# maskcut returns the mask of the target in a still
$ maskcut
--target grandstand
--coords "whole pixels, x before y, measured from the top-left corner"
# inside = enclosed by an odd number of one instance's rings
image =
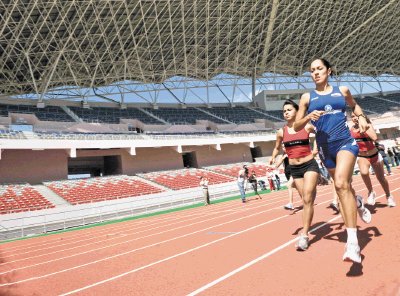
[[[110,177],[106,177],[76,180],[69,180],[49,182],[43,182],[46,186],[73,205],[78,204],[95,202],[144,195],[162,192],[162,189],[155,187],[136,178],[127,176],[112,176]]]
[[[233,181],[235,179],[211,171],[199,170],[200,169],[190,168],[192,169],[187,169],[170,171],[156,172],[144,174],[140,174],[141,177],[152,181],[158,184],[160,184],[173,190],[181,190],[181,189],[197,187],[199,186],[199,177],[204,176],[210,180],[209,185],[212,185],[221,183],[225,183]]]
[[[18,213],[19,212],[40,210],[52,208],[56,207],[43,196],[34,188],[28,184],[12,184],[10,185],[0,185],[0,214]]]

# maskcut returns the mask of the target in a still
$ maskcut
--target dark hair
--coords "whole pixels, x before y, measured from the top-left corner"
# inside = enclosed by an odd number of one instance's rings
[[[285,101],[283,105],[283,109],[285,105],[292,105],[296,110],[297,112],[299,109],[299,108],[298,104],[293,101],[294,100],[289,99]]]
[[[327,69],[331,68],[329,69],[331,69],[331,73],[330,76],[333,76],[335,73],[333,69],[333,67],[329,61],[324,58],[317,58],[312,61],[319,60],[320,60]]]

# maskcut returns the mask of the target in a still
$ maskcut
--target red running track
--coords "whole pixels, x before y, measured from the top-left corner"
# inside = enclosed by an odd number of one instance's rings
[[[265,195],[259,200],[253,199],[244,205],[238,200],[152,217],[7,243],[0,245],[1,258],[0,269],[0,295],[224,295],[290,295],[299,293],[307,295],[400,295],[400,253],[399,206],[392,208],[387,207],[382,188],[375,182],[375,190],[379,198],[375,206],[369,208],[373,214],[372,223],[368,225],[359,220],[359,237],[363,258],[362,264],[352,264],[341,261],[346,237],[341,217],[328,207],[332,196],[331,186],[318,187],[318,192],[312,229],[310,248],[305,252],[297,252],[294,247],[297,235],[301,228],[301,208],[291,212],[283,210],[282,206],[287,203],[287,191],[275,192]],[[395,200],[400,204],[400,170],[394,170],[395,174],[388,177]],[[360,177],[356,176],[352,182],[357,192],[366,198],[366,189]],[[296,205],[300,205],[300,199],[295,197]]]

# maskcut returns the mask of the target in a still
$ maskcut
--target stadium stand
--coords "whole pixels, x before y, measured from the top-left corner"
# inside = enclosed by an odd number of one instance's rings
[[[265,114],[273,118],[272,120],[270,117],[270,120],[277,121],[285,121],[282,110],[265,110],[258,108],[256,108],[256,110]],[[274,119],[276,120],[273,120]]]
[[[89,133],[67,132],[36,132],[35,134],[38,138],[43,139],[48,139],[71,140],[127,140],[131,139],[133,140],[138,139],[142,139],[141,135],[134,133]]]
[[[95,202],[116,199],[131,197],[149,194],[162,192],[163,190],[138,179],[139,178],[123,175],[118,176],[98,177],[85,179],[44,182],[45,187],[46,186],[73,205],[78,204]]]
[[[8,105],[0,104],[0,116],[7,116],[11,113],[34,114],[39,120],[46,121],[53,121],[70,122],[74,120],[58,106],[47,106],[43,108],[37,108],[36,106],[28,105]]]
[[[224,121],[208,114],[196,108],[189,107],[184,109],[172,108],[163,108],[157,109],[143,108],[147,111],[157,116],[172,124],[196,124],[196,120],[207,120],[211,121],[215,123],[225,123]]]
[[[27,184],[16,184],[14,185],[0,185],[0,214],[17,213],[17,212],[30,211],[50,208],[54,208],[55,206],[47,200],[36,190],[31,185]]]
[[[387,94],[384,98],[391,101],[396,102],[399,104],[400,104],[400,95],[399,93],[395,93],[393,94]]]
[[[237,124],[250,123],[254,123],[254,119],[266,119],[271,120],[271,118],[255,111],[251,109],[240,106],[234,107],[215,107],[208,109],[202,107],[202,109],[219,117],[229,121]]]
[[[0,129],[0,139],[26,139],[26,138],[22,131],[15,131],[8,129]]]
[[[213,172],[205,170],[193,168],[188,169],[176,170],[157,172],[142,174],[137,174],[141,177],[147,179],[164,186],[170,188],[174,190],[178,190],[188,188],[199,187],[199,178],[202,176],[206,176],[210,179],[209,185],[230,182],[234,180],[233,178]]]
[[[137,119],[146,124],[163,124],[160,121],[141,111],[137,108],[131,108],[125,109],[115,108],[97,107],[93,107],[89,109],[77,107],[69,107],[69,109],[75,113],[79,117],[86,122],[93,123],[114,123],[112,124],[120,123],[120,119]]]
[[[391,108],[398,108],[400,107],[399,103],[393,102],[390,101],[382,98],[369,96],[366,96],[366,97],[358,99],[357,100],[361,107],[365,110],[367,114],[375,113],[382,114],[386,112],[390,111]]]

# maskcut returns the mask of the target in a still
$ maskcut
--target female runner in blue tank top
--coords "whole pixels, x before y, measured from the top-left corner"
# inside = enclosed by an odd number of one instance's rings
[[[347,123],[345,109],[346,103],[350,106],[359,119],[359,124],[360,132],[365,132],[368,127],[368,124],[361,108],[355,101],[347,87],[343,86],[338,87],[332,86],[328,83],[328,78],[332,73],[331,64],[324,59],[317,59],[312,62],[310,67],[311,75],[316,87],[312,92],[303,94],[300,101],[299,108],[294,125],[294,131],[300,131],[306,124],[310,122],[315,126],[318,151],[321,159],[328,170],[334,181],[336,191],[340,199],[342,216],[347,229],[347,241],[343,261],[361,262],[360,248],[358,243],[357,232],[357,203],[359,203],[359,212],[365,222],[370,222],[370,212],[362,205],[362,198],[357,198],[356,204],[355,192],[351,185],[352,175],[358,152],[358,146],[355,140],[351,136]]]

